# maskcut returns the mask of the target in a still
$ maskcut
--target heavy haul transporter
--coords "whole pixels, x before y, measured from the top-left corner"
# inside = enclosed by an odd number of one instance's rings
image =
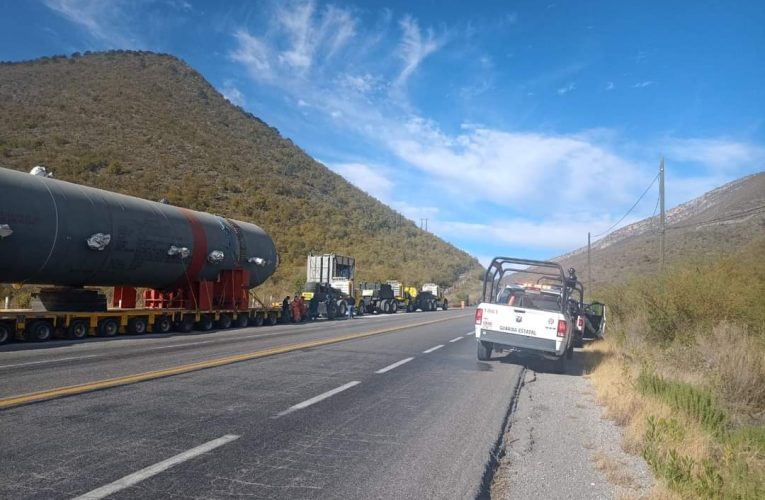
[[[259,227],[253,224],[39,176],[0,168],[0,283],[44,285],[28,310],[0,310],[0,343],[13,337],[44,342],[59,333],[75,339],[90,335],[112,336],[121,333],[167,332],[174,328],[182,331],[277,323],[281,309],[261,303],[250,291],[272,275],[279,263],[273,240]],[[104,294],[84,286],[113,287],[114,293],[110,309]],[[142,307],[136,307],[140,303],[138,288],[142,289]]]

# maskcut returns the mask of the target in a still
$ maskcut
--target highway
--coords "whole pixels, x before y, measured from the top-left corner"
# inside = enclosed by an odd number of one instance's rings
[[[486,494],[492,455],[502,434],[523,369],[519,365],[498,361],[484,363],[476,361],[472,311],[449,310],[445,312],[368,316],[351,320],[221,331],[202,334],[177,334],[10,345],[0,347],[0,498],[16,498],[471,498]]]

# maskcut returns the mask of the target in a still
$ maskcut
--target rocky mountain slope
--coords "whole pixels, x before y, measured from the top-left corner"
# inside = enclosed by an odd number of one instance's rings
[[[748,244],[754,240],[765,238],[765,171],[729,183],[668,211],[666,215],[666,263],[669,267],[675,262],[685,259],[695,259],[701,262],[706,259],[721,255]],[[633,275],[657,272],[660,266],[660,246],[659,217],[655,216],[624,227],[593,243],[591,248],[592,276],[592,288],[603,284],[622,281]],[[587,263],[587,248],[583,247],[555,259],[563,264],[565,268],[575,267],[581,280],[586,284],[588,280]]]

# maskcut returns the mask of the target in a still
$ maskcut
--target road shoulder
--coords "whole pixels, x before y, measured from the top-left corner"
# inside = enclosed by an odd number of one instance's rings
[[[603,418],[603,408],[597,404],[594,389],[583,371],[585,353],[577,352],[565,374],[556,374],[552,362],[543,360],[523,359],[512,353],[500,361],[523,364],[526,369],[516,408],[511,417],[505,437],[505,453],[495,474],[491,494],[492,498],[559,498],[562,492],[570,499],[584,499],[637,498],[646,497],[653,484],[652,474],[642,458],[625,453],[621,445],[623,437],[621,429],[613,422]]]

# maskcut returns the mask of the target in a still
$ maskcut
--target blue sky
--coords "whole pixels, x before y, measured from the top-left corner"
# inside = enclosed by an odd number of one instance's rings
[[[761,1],[523,1],[467,2],[458,1],[380,2],[135,0],[50,0],[6,2],[0,24],[0,60],[26,60],[48,55],[122,48],[167,52],[184,59],[233,102],[263,119],[322,163],[419,224],[426,217],[429,230],[486,262],[496,254],[546,258],[586,245],[587,232],[600,233],[619,220],[655,177],[661,156],[666,160],[668,208],[680,204],[724,183],[765,168],[765,3]],[[658,192],[655,185],[622,225],[654,214]]]

